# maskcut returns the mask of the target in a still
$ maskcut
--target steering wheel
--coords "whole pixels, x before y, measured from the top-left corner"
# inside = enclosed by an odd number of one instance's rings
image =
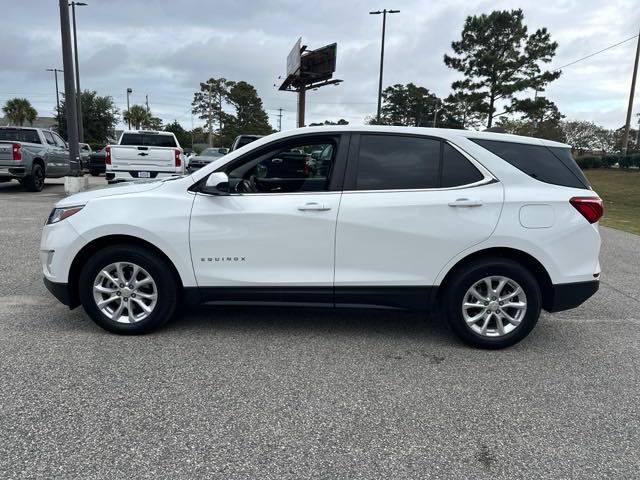
[[[255,179],[255,175],[251,175],[248,179],[243,179],[236,184],[235,191],[239,193],[254,193],[258,191],[256,186]]]

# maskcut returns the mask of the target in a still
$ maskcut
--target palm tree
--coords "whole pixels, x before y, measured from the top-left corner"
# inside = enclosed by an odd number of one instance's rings
[[[26,98],[14,98],[9,100],[8,100],[2,110],[11,123],[20,126],[24,125],[25,122],[29,122],[31,126],[38,116],[37,112]]]
[[[124,122],[130,122],[132,126],[137,130],[139,130],[141,126],[149,123],[150,117],[146,110],[144,106],[138,105],[132,105],[129,110],[124,112],[123,116]]]

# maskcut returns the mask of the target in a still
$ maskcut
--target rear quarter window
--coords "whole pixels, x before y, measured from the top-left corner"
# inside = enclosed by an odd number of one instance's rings
[[[586,178],[573,159],[569,148],[555,147],[549,147],[542,145],[534,145],[511,142],[480,139],[469,139],[486,149],[533,178],[546,183],[562,186],[585,189],[590,187]]]

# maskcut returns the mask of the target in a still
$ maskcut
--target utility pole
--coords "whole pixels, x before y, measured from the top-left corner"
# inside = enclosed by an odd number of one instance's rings
[[[57,105],[56,109],[58,116],[60,113],[60,105],[59,94],[58,79],[57,74],[60,73],[58,72],[63,73],[62,69],[53,68],[49,68],[45,70],[48,71],[54,72],[55,81],[56,95],[56,105]]]
[[[75,2],[75,1],[70,4],[72,6],[74,46],[75,62],[75,70],[76,90],[77,94],[76,97],[78,120],[78,127],[79,141],[84,143],[84,134],[81,99],[81,90],[79,76],[78,50],[77,43],[77,34],[76,19],[75,6],[86,6],[87,4],[83,2]]]
[[[283,109],[281,108],[279,108],[278,111],[279,111],[278,118],[278,131],[281,131],[282,123],[282,113]]]
[[[72,176],[79,176],[79,170],[80,162],[79,153],[77,116],[75,94],[74,70],[71,41],[69,11],[68,0],[59,0],[63,62],[66,105],[66,112],[67,130],[69,149],[70,164]]]
[[[209,84],[209,141],[209,147],[213,147],[213,95],[212,88],[213,86],[211,82]]]
[[[626,120],[625,125],[625,129],[622,148],[624,154],[627,153],[630,125],[633,106],[636,82],[638,67],[640,56],[640,32],[639,32],[636,52],[630,92]]]
[[[385,36],[386,24],[386,17],[387,13],[391,14],[401,12],[398,10],[389,10],[385,9],[381,11],[377,11],[369,12],[369,14],[376,15],[383,14],[382,37],[381,45],[380,64],[379,83],[378,94],[377,119],[377,123],[380,124],[381,112],[382,90],[383,75],[384,55]]]
[[[150,111],[149,106],[148,95],[145,95],[146,111],[147,115],[149,115]]]
[[[436,127],[437,119],[438,108],[439,104],[439,100],[436,100],[436,102],[434,112],[433,124],[433,128],[435,128]]]
[[[127,88],[127,111],[128,125],[128,129],[131,130],[130,107],[130,94],[132,93],[132,89],[131,88]]]

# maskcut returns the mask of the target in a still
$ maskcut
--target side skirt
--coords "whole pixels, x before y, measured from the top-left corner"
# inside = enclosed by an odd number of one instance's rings
[[[184,289],[184,298],[187,305],[193,306],[205,303],[244,304],[289,304],[315,306],[339,307],[392,308],[422,311],[432,310],[435,302],[437,287],[433,286],[396,286],[390,287],[372,286],[352,287],[347,287],[188,287]]]

